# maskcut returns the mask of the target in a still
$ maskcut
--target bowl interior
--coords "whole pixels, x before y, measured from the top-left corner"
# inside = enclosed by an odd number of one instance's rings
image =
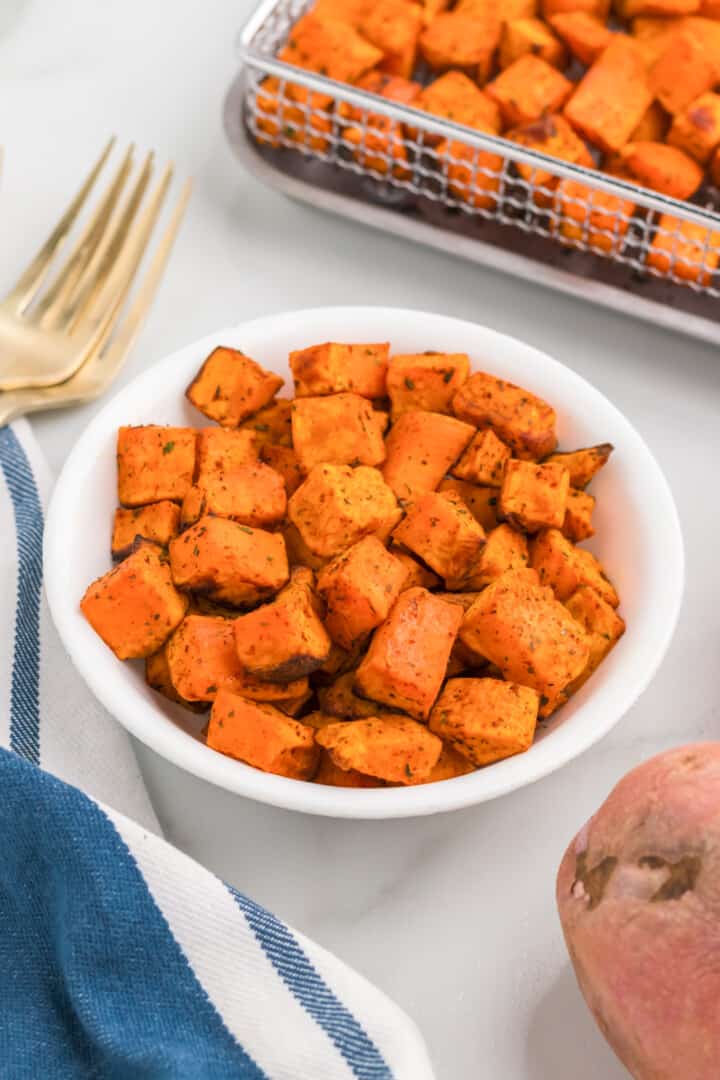
[[[136,736],[177,765],[227,789],[280,806],[321,814],[360,817],[406,816],[452,809],[491,798],[537,779],[580,753],[612,727],[647,685],[668,646],[677,619],[683,584],[683,548],[675,507],[663,475],[643,441],[619,411],[581,377],[532,347],[477,325],[437,315],[386,308],[328,308],[272,316],[220,331],[162,360],[121,390],[92,421],[69,456],[56,487],[48,516],[45,546],[45,579],[51,610],[65,647],[88,684],[107,709]],[[289,379],[287,360],[290,350],[327,340],[390,341],[394,352],[448,351],[469,353],[474,370],[486,370],[517,382],[549,401],[557,410],[560,448],[569,449],[610,441],[616,448],[608,464],[594,481],[596,538],[590,543],[619,590],[628,632],[591,680],[550,723],[543,725],[530,751],[459,779],[410,788],[361,790],[327,788],[265,774],[207,749],[199,739],[201,720],[151,691],[144,683],[141,663],[120,664],[80,615],[78,603],[87,585],[110,568],[109,541],[111,519],[116,503],[115,440],[119,425],[153,423],[201,426],[207,422],[184,398],[184,389],[212,347],[223,343],[240,349]]]

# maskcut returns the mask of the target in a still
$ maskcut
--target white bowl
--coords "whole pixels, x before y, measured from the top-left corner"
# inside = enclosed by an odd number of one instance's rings
[[[69,457],[56,486],[48,515],[45,540],[45,582],[53,619],[72,660],[98,699],[131,733],[175,765],[230,791],[288,809],[340,817],[374,818],[412,816],[450,810],[491,799],[532,782],[570,761],[608,732],[635,702],[656,672],[673,635],[682,596],[684,569],[682,538],[674,502],[660,469],[643,440],[618,410],[580,376],[534,348],[479,325],[429,313],[388,308],[347,307],[309,310],[270,316],[212,334],[162,360],[121,390],[91,422]],[[568,449],[609,441],[616,447],[610,461],[594,482],[597,505],[593,546],[619,591],[628,631],[593,678],[549,724],[542,726],[531,750],[458,779],[414,787],[361,790],[312,785],[264,773],[207,748],[199,739],[197,718],[147,688],[141,664],[120,663],[82,617],[78,605],[87,584],[110,568],[109,533],[116,497],[115,449],[117,428],[123,424],[201,425],[207,422],[184,399],[184,389],[214,345],[236,345],[268,367],[289,378],[288,351],[327,340],[390,341],[394,352],[444,351],[469,353],[474,367],[508,378],[547,399],[557,410],[560,447]]]

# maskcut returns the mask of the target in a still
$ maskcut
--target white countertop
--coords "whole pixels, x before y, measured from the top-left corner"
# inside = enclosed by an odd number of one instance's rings
[[[235,69],[232,41],[253,0],[127,0],[121,5],[89,0],[30,1],[15,28],[0,39],[0,139],[6,154],[0,201],[0,289],[7,286],[51,224],[110,133],[150,148],[196,178],[194,197],[162,290],[121,381],[125,381],[166,353],[216,328],[279,309],[358,302],[417,307],[472,319],[525,339],[579,371],[609,396],[643,433],[668,476],[679,507],[687,548],[688,579],[680,629],[655,683],[609,737],[573,764],[534,786],[473,810],[427,819],[366,824],[304,817],[239,800],[185,775],[138,745],[138,757],[167,836],[194,857],[356,966],[397,1000],[420,1023],[441,1080],[612,1080],[625,1075],[596,1031],[574,984],[552,899],[555,870],[567,842],[624,771],[655,751],[684,741],[717,737],[720,726],[717,674],[720,643],[720,562],[717,557],[718,463],[720,459],[720,357],[717,350],[392,239],[290,203],[243,174],[225,144],[221,123],[221,101]],[[35,418],[35,431],[56,471],[96,407]]]

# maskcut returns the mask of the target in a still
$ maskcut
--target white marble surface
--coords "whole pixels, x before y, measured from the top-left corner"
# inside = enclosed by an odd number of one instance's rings
[[[565,844],[625,770],[656,750],[688,740],[718,737],[720,697],[717,687],[720,575],[717,553],[717,470],[720,453],[720,360],[717,350],[419,249],[289,203],[242,174],[225,145],[220,119],[222,97],[235,69],[232,40],[253,0],[136,0],[100,4],[93,0],[29,0],[21,19],[0,40],[0,138],[6,154],[0,201],[0,289],[8,283],[47,228],[110,131],[173,160],[197,181],[190,213],[157,303],[122,379],[127,379],[177,346],[231,322],[281,309],[331,303],[394,303],[470,318],[525,339],[578,370],[611,397],[646,437],[668,475],[678,503],[687,545],[688,578],[679,631],[657,680],[609,738],[561,772],[492,804],[437,818],[363,824],[307,818],[242,801],[186,776],[139,746],[139,760],[167,834],[176,844],[358,967],[411,1013],[425,1033],[440,1080],[610,1080],[624,1076],[589,1019],[570,972],[553,904],[554,873]],[[38,418],[34,427],[56,470],[94,410],[90,408]]]

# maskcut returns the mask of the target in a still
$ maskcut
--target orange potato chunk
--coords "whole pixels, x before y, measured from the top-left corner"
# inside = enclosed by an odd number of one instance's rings
[[[562,69],[567,66],[567,53],[564,46],[540,18],[521,18],[504,23],[499,52],[500,69],[505,69],[522,57],[529,54],[536,56],[553,66]]]
[[[292,446],[291,419],[292,401],[285,399],[276,399],[266,406],[259,410],[250,418],[241,424],[241,430],[251,432],[260,453],[267,445]]]
[[[699,11],[700,5],[700,0],[616,0],[616,8],[619,15],[625,19],[632,19],[636,17],[645,15],[654,16],[679,16],[693,13]]]
[[[511,455],[510,448],[498,438],[491,429],[486,429],[476,434],[460,458],[452,468],[453,475],[468,482],[486,486],[497,487],[501,485],[505,466]]]
[[[529,749],[533,741],[538,715],[539,693],[526,685],[489,678],[455,678],[448,681],[430,715],[428,726],[432,732],[450,742],[451,746],[478,768]]]
[[[527,541],[524,535],[518,532],[509,525],[504,523],[491,530],[487,536],[476,565],[468,579],[468,587],[475,589],[482,589],[507,572],[521,569],[527,565],[529,558]]]
[[[288,581],[289,571],[285,546],[282,535],[252,528],[225,518],[206,516],[170,543],[170,560],[173,580],[179,588],[206,595],[218,602],[240,607],[251,605],[274,594]]]
[[[222,473],[228,473],[241,466],[257,463],[259,454],[259,443],[256,433],[249,429],[230,429],[219,427],[206,427],[197,431],[196,475],[195,482],[201,486],[207,478]]]
[[[616,152],[627,142],[653,100],[642,55],[633,40],[623,35],[615,35],[612,41],[593,64],[575,88],[564,110],[566,118],[582,135],[605,152]]]
[[[181,705],[190,711],[197,713],[204,712],[207,708],[207,702],[190,702],[181,697],[175,688],[172,682],[167,661],[166,643],[160,650],[145,659],[145,680],[149,687],[169,700]]]
[[[437,490],[441,492],[455,492],[460,496],[478,523],[487,531],[493,529],[498,523],[497,513],[499,493],[496,488],[476,485],[453,477],[449,477],[441,481]]]
[[[131,552],[135,543],[138,538],[158,544],[166,548],[171,539],[178,534],[180,527],[180,509],[175,502],[163,501],[132,509],[119,507],[115,512],[113,524],[111,547],[112,559],[119,560],[126,558]]]
[[[444,579],[448,589],[461,589],[478,558],[485,540],[485,533],[460,497],[454,492],[430,492],[415,501],[393,533],[393,541],[407,548]]]
[[[550,21],[551,17],[558,14],[582,12],[593,16],[603,22],[607,19],[610,7],[610,0],[541,0],[541,13],[546,20]]]
[[[435,489],[444,475],[461,454],[474,434],[473,427],[454,418],[439,413],[417,410],[402,414],[392,428],[386,440],[386,458],[382,471],[385,480],[400,501],[404,503]]]
[[[227,347],[217,347],[208,357],[186,391],[187,399],[205,415],[226,427],[235,427],[262,408],[267,405],[284,383],[282,378],[264,369],[254,360],[246,356],[239,350]]]
[[[576,547],[557,529],[547,529],[540,533],[530,544],[530,565],[537,571],[541,583],[552,588],[558,600],[565,601],[580,585],[589,585],[613,607],[618,607],[619,598],[598,560],[589,551]]]
[[[420,36],[420,52],[432,69],[442,71],[450,68],[457,69],[475,77],[481,85],[489,76],[492,59],[500,39],[501,23],[497,11],[491,6],[483,12],[470,16],[455,12],[444,13],[436,17]]]
[[[82,613],[95,631],[120,660],[148,657],[157,652],[184,617],[187,607],[187,599],[175,588],[167,561],[160,549],[152,543],[142,543],[124,560],[89,586],[80,603]]]
[[[362,698],[354,692],[355,671],[351,670],[339,676],[328,686],[319,689],[318,695],[322,711],[333,721],[339,717],[346,719],[356,719],[374,716],[393,715],[390,711],[382,708],[375,702]]]
[[[319,755],[314,729],[286,716],[274,707],[247,700],[227,690],[222,690],[217,695],[211,711],[206,744],[211,748],[264,771],[299,780],[310,780],[316,771]]]
[[[475,82],[462,72],[454,70],[446,72],[423,89],[413,105],[424,112],[489,133],[498,134],[501,128],[501,121],[499,107]],[[441,142],[441,137],[425,133],[424,138],[425,144],[431,146]]]
[[[327,396],[303,397],[294,402],[292,417],[293,447],[302,468],[307,474],[316,465],[323,464],[372,466],[381,464],[385,458],[385,449],[382,431],[370,401],[357,393],[343,392]]]
[[[696,99],[682,112],[675,116],[667,138],[669,144],[683,150],[702,165],[707,163],[720,143],[720,95],[709,92],[701,95]]]
[[[437,156],[447,175],[448,189],[457,199],[477,209],[495,209],[497,202],[497,196],[504,167],[504,159],[499,155],[456,141],[445,140],[437,146]]]
[[[194,429],[153,425],[119,427],[117,441],[118,500],[124,507],[137,507],[166,500],[181,501],[192,484],[195,468],[196,446],[196,433]]]
[[[693,158],[677,148],[654,142],[635,142],[629,144],[620,151],[619,161],[632,179],[645,186],[674,198],[685,200],[690,199],[702,184],[704,176],[702,169]]]
[[[594,169],[593,159],[587,147],[563,117],[558,114],[545,116],[533,123],[507,133],[506,137],[519,144],[562,160]],[[549,170],[516,161],[515,167],[522,178],[529,184],[533,185],[533,199],[538,206],[548,206],[552,204],[552,192],[557,188],[560,178]]]
[[[420,719],[427,717],[441,687],[451,650],[462,620],[462,610],[457,605],[445,603],[422,588],[411,588],[401,594],[385,622],[376,630],[367,653],[357,669],[355,687],[360,694],[394,708],[398,708]]]
[[[590,187],[575,180],[563,179],[557,186],[555,208],[559,218],[560,238],[582,243],[600,252],[611,253],[621,248],[636,206],[628,200]]]
[[[409,79],[415,67],[419,35],[423,26],[423,11],[421,5],[403,0],[376,0],[367,10],[359,20],[358,29],[363,36],[384,53],[379,65],[384,72]]]
[[[570,596],[565,605],[573,617],[580,623],[589,641],[590,653],[587,665],[581,674],[568,689],[569,693],[575,692],[596,670],[624,633],[626,627],[623,618],[592,588],[583,584]]]
[[[517,528],[527,532],[536,532],[545,527],[561,527],[564,523],[569,487],[569,472],[563,465],[556,463],[539,464],[513,459],[507,463],[500,492],[500,515]]]
[[[653,102],[648,108],[637,126],[631,134],[630,142],[664,142],[670,126],[670,118],[658,102]]]
[[[230,471],[208,475],[203,482],[190,489],[183,502],[182,513],[183,526],[193,524],[206,515],[225,517],[244,525],[263,527],[274,525],[282,521],[286,511],[287,499],[285,484],[282,476],[269,466],[259,462],[238,466]]]
[[[326,627],[334,641],[347,650],[383,622],[405,585],[407,568],[373,535],[364,538],[328,564],[318,576],[317,591],[326,603]]]
[[[343,140],[357,147],[353,154],[355,158],[363,167],[385,175],[389,172],[401,179],[410,176],[410,171],[407,166],[408,158],[401,126],[390,118],[378,115],[369,116],[367,127],[348,127],[343,130]]]
[[[718,71],[713,59],[706,51],[701,40],[690,30],[685,29],[673,34],[667,46],[649,71],[649,85],[655,97],[666,111],[673,114],[682,112],[699,96],[712,89],[718,80]]]
[[[271,76],[264,80],[257,93],[255,121],[258,132],[256,136],[259,142],[277,146],[288,140],[298,145],[322,152],[326,151],[329,144],[327,136],[332,130],[332,98],[324,94],[313,93],[306,88],[294,83],[281,84],[278,78]],[[279,55],[280,59],[292,62],[292,57],[286,48]]]
[[[382,538],[388,535],[401,516],[396,498],[378,470],[363,465],[353,469],[348,466],[332,465],[317,465],[289,500],[288,515],[304,543],[313,555],[329,559],[369,534],[378,534]]]
[[[545,461],[562,464],[569,470],[571,487],[577,489],[584,489],[601,468],[606,464],[614,448],[612,444],[604,443],[591,447],[569,452],[558,452],[549,456]]]
[[[331,786],[357,788],[375,788],[384,786],[382,781],[359,772],[354,769],[345,770],[336,765],[329,751],[322,750],[320,757],[320,762],[316,773],[313,779],[313,783]],[[305,717],[306,724],[309,718]]]
[[[592,14],[581,10],[562,12],[549,16],[548,21],[553,30],[565,43],[575,57],[587,66],[591,66],[610,43],[613,32],[605,24],[603,20]]]
[[[340,82],[353,83],[383,59],[383,52],[358,33],[346,22],[333,18],[320,18],[313,12],[302,16],[290,30],[288,41],[282,57],[285,61],[307,70],[311,70]]]
[[[388,550],[403,566],[406,575],[403,584],[403,589],[408,589],[414,586],[418,586],[430,590],[441,584],[440,578],[407,552],[392,544]]]
[[[168,642],[165,650],[170,680],[177,693],[187,701],[200,702],[213,700],[221,688],[242,694],[245,684],[245,677],[234,647],[233,620],[220,617],[195,614],[188,614]]]
[[[713,231],[700,224],[676,218],[668,214],[662,214],[647,257],[647,264],[662,273],[671,273],[678,278],[704,285],[710,285],[718,264],[718,249],[720,245],[720,231]]]
[[[475,770],[471,762],[449,744],[444,744],[437,762],[427,777],[421,780],[413,779],[408,781],[408,786],[430,783],[447,780],[466,775]]]
[[[487,86],[487,92],[496,102],[506,123],[512,126],[521,126],[537,121],[545,114],[559,111],[574,89],[573,84],[545,60],[532,54],[528,54],[515,61]]]
[[[555,429],[556,418],[554,409],[540,398],[508,381],[485,373],[478,372],[472,375],[455,396],[453,406],[456,417],[483,430],[489,428],[512,449],[517,457],[525,459],[539,459],[552,452],[557,444]]]
[[[406,412],[420,410],[451,414],[452,399],[456,391],[467,379],[469,372],[469,357],[465,354],[453,354],[428,352],[421,354],[394,355],[390,359],[387,377],[387,393],[390,398],[392,407],[391,413],[393,421]]]
[[[440,757],[442,746],[441,740],[429,732],[425,726],[405,717],[366,718],[323,726],[316,734],[318,745],[326,748],[335,764],[342,769],[353,770],[393,783],[403,784],[427,778]]]
[[[562,529],[564,535],[573,542],[579,542],[593,536],[595,532],[592,523],[592,516],[595,505],[595,498],[586,492],[570,488],[568,493],[566,511]]]
[[[389,344],[354,344],[324,343],[290,353],[289,362],[295,381],[295,392],[298,397],[323,395],[349,391],[371,398],[380,398],[385,394]]]
[[[282,476],[288,497],[294,493],[303,481],[304,477],[304,472],[300,465],[297,455],[291,447],[266,444],[261,451],[261,460]]]

